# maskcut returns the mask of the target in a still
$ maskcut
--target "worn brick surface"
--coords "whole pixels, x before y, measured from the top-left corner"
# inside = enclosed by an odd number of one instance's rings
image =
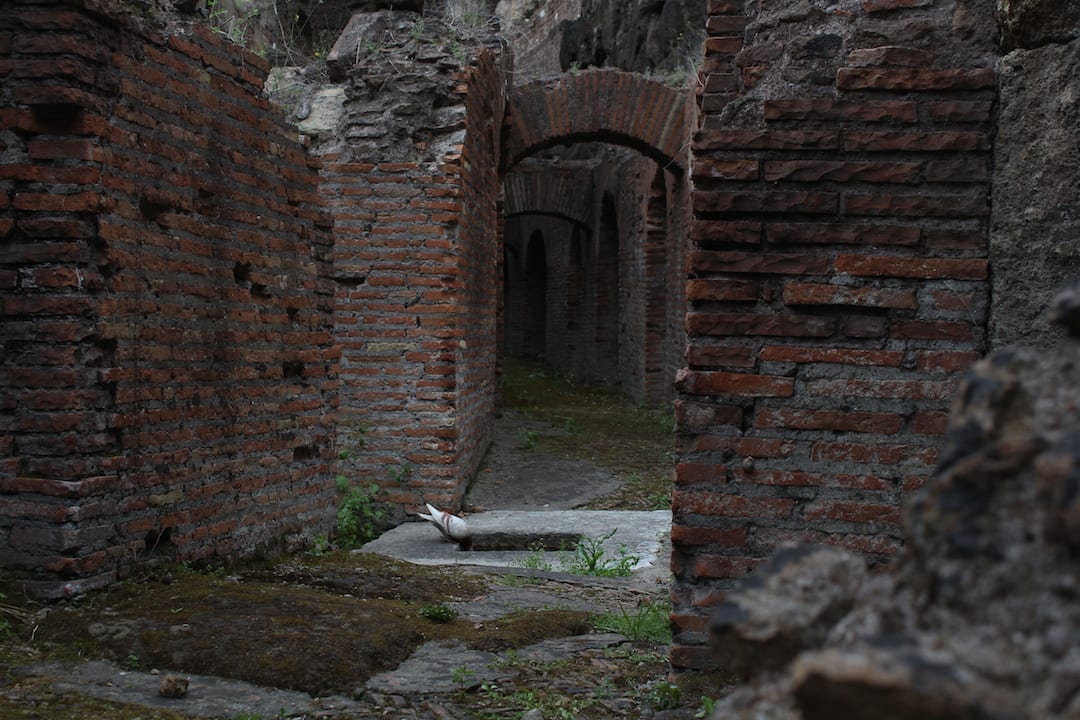
[[[0,9],[0,26],[17,37],[0,62],[17,70],[9,74],[3,126],[19,128],[19,152],[0,172],[9,235],[0,268],[14,279],[1,288],[4,344],[20,347],[0,363],[2,396],[20,399],[0,411],[0,433],[9,438],[0,467],[0,542],[8,569],[34,579],[36,591],[55,597],[98,586],[157,554],[197,561],[215,555],[243,556],[328,530],[333,522],[335,432],[331,422],[337,365],[331,334],[332,292],[329,282],[329,220],[315,201],[318,176],[292,132],[260,94],[264,61],[206,32],[168,38],[90,11],[18,2]]]
[[[887,562],[900,550],[900,504],[931,471],[956,375],[983,351],[990,270],[986,249],[995,73],[992,28],[984,35],[952,30],[950,10],[931,0],[869,0],[830,14],[827,39],[805,18],[787,13],[785,3],[715,3],[710,25],[715,43],[706,60],[740,69],[741,86],[720,77],[702,93],[700,129],[693,138],[694,221],[689,262],[687,371],[680,375],[676,480],[674,552],[676,636],[671,658],[675,667],[700,668],[709,664],[692,619],[723,596],[723,590],[784,542],[825,542],[863,552],[874,565]],[[712,407],[724,422],[707,426]]]

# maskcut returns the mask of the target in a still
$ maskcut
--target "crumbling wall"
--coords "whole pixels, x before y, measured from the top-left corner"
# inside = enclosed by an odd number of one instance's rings
[[[860,551],[875,565],[885,565],[901,548],[900,506],[931,472],[957,374],[983,353],[988,302],[987,229],[996,50],[990,7],[983,2],[882,0],[782,3],[710,2],[701,99],[702,125],[694,140],[693,249],[689,262],[687,366],[677,381],[678,461],[675,474],[672,531],[676,638],[671,660],[678,668],[712,665],[702,630],[707,607],[785,541],[817,541]]]
[[[560,66],[562,70],[591,67],[615,67],[645,73],[692,73],[699,63],[705,18],[706,0],[668,0],[654,1],[632,0],[618,3],[601,0],[581,0],[578,16],[565,20],[561,26]]]
[[[1050,346],[1060,337],[1060,331],[1044,321],[1044,314],[1055,289],[1062,281],[1080,274],[1080,157],[1080,12],[1077,4],[1030,0],[999,3],[999,19],[1003,28],[1002,44],[1007,53],[999,61],[1000,105],[994,161],[994,181],[991,250],[994,262],[990,331],[990,344],[996,348],[1012,343]]]
[[[350,480],[379,483],[389,501],[415,509],[425,501],[455,506],[479,460],[494,411],[497,295],[500,267],[496,213],[498,161],[505,70],[496,54],[438,18],[409,11],[356,12],[329,55],[330,74],[343,83],[345,99],[340,124],[313,145],[324,164],[321,191],[334,218],[334,254],[337,308],[334,335],[341,348],[341,421],[350,439],[343,443],[339,472]]]
[[[138,562],[160,555],[183,560],[249,555],[294,534],[303,543],[333,525],[335,430],[328,420],[337,383],[329,274],[330,226],[316,198],[317,172],[290,130],[260,93],[267,66],[262,60],[199,26],[189,34],[167,34],[139,26],[107,3],[9,2],[0,11],[0,52],[6,76],[2,105],[3,174],[0,183],[3,338],[0,379],[4,400],[0,416],[0,550],[5,567],[21,574],[35,593],[54,597],[106,584]]]

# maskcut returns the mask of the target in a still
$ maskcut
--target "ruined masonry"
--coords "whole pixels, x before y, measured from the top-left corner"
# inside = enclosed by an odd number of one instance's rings
[[[700,18],[707,33],[697,78],[676,87],[644,74],[608,67],[526,79],[508,53],[478,43],[456,62],[448,50],[388,69],[373,55],[359,73],[362,46],[345,31],[334,51],[347,115],[335,145],[300,136],[262,91],[269,64],[203,27],[167,31],[138,22],[107,0],[15,0],[0,8],[0,248],[0,390],[0,562],[34,593],[55,599],[105,586],[146,560],[238,557],[306,546],[335,523],[335,474],[371,479],[401,508],[458,504],[487,444],[498,401],[499,370],[506,355],[535,355],[570,376],[613,384],[643,405],[674,404],[677,432],[671,531],[676,669],[707,669],[706,618],[728,589],[786,541],[811,541],[844,547],[883,567],[901,550],[900,507],[932,472],[958,376],[988,349],[991,158],[999,51],[991,3],[959,0],[854,0],[792,3],[708,0]],[[422,85],[438,93],[437,107],[415,123],[418,102],[386,102]],[[409,13],[381,11],[358,20],[393,30]],[[573,158],[558,148],[600,143],[612,149]]]

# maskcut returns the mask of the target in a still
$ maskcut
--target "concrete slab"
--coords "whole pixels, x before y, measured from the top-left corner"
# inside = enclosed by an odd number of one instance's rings
[[[619,559],[624,553],[639,558],[632,568],[635,574],[646,570],[666,572],[668,557],[661,554],[666,547],[671,525],[671,513],[667,510],[645,511],[611,511],[565,510],[531,511],[497,510],[469,515],[466,520],[473,532],[475,546],[481,548],[488,544],[486,538],[495,538],[492,543],[506,546],[506,538],[522,538],[521,550],[459,550],[456,545],[445,541],[432,523],[421,521],[402,524],[363,546],[359,551],[375,553],[421,565],[468,565],[494,567],[523,567],[538,561],[550,565],[547,569],[560,571],[573,555],[572,549],[536,551],[529,549],[529,539],[545,535],[577,536],[599,539],[613,533],[602,544],[605,558]]]

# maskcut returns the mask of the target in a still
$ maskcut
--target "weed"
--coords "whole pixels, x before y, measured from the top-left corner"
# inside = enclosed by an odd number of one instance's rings
[[[538,438],[538,434],[536,431],[523,429],[518,431],[518,438],[519,446],[523,449],[533,449],[535,446]]]
[[[140,669],[140,661],[137,655],[133,653],[127,655],[121,663],[124,669],[131,671],[136,671]]]
[[[619,633],[634,641],[643,640],[664,644],[671,643],[671,632],[669,622],[670,606],[662,601],[640,604],[632,613],[621,607],[617,612],[605,612],[592,617],[592,623],[598,630]]]
[[[540,584],[542,580],[538,578],[527,576],[516,575],[512,573],[502,573],[497,578],[497,582],[504,586],[517,588]],[[523,567],[522,563],[517,563],[517,567]]]
[[[553,566],[546,558],[545,552],[542,547],[534,547],[528,555],[514,563],[515,566],[527,569],[549,571],[553,569]]]
[[[672,505],[670,492],[657,492],[652,494],[648,498],[650,507],[654,509],[671,509]]]
[[[435,622],[444,623],[449,622],[456,618],[458,613],[454,610],[442,604],[431,604],[421,607],[417,612],[419,615]]]
[[[485,7],[483,0],[448,0],[445,4],[445,15],[448,25],[459,34],[466,34],[470,31],[476,30],[487,25],[491,18]]]
[[[550,692],[531,689],[517,690],[508,696],[508,701],[524,711],[538,710],[543,718],[558,720],[574,720],[595,703],[595,698],[579,698]]]
[[[470,684],[472,679],[476,672],[466,666],[457,666],[451,670],[451,679],[462,691]]]
[[[605,676],[598,685],[593,689],[593,697],[597,699],[607,699],[613,697],[615,694],[615,686],[611,678]]]
[[[224,577],[228,572],[225,566],[220,564],[204,563],[194,564],[187,561],[176,564],[175,571],[180,575],[198,575],[210,577]]]
[[[448,50],[453,57],[460,62],[464,62],[467,58],[467,52],[465,46],[454,38],[451,38],[448,44]]]
[[[377,523],[383,519],[385,512],[375,498],[381,489],[373,483],[350,486],[343,476],[338,476],[337,482],[339,491],[344,491],[345,496],[339,507],[337,515],[338,541],[340,546],[347,549],[356,548],[378,536]]]
[[[662,681],[653,686],[646,696],[655,709],[662,710],[670,710],[679,706],[681,699],[681,688],[672,682]]]
[[[563,561],[563,569],[574,574],[604,577],[624,577],[630,575],[635,565],[639,562],[640,558],[629,554],[625,545],[619,545],[617,558],[608,556],[602,544],[614,536],[616,528],[600,538],[582,538],[575,546],[573,556],[567,561]]]
[[[250,33],[253,22],[260,14],[258,8],[252,8],[246,13],[242,15],[237,15],[217,0],[208,0],[207,8],[209,28],[226,37],[235,44],[243,45]]]
[[[325,533],[315,538],[312,547],[308,550],[308,554],[314,557],[321,557],[327,555],[332,549],[332,545]]]
[[[700,707],[693,717],[696,719],[701,719],[710,717],[714,711],[717,701],[718,700],[703,695],[700,699]]]

